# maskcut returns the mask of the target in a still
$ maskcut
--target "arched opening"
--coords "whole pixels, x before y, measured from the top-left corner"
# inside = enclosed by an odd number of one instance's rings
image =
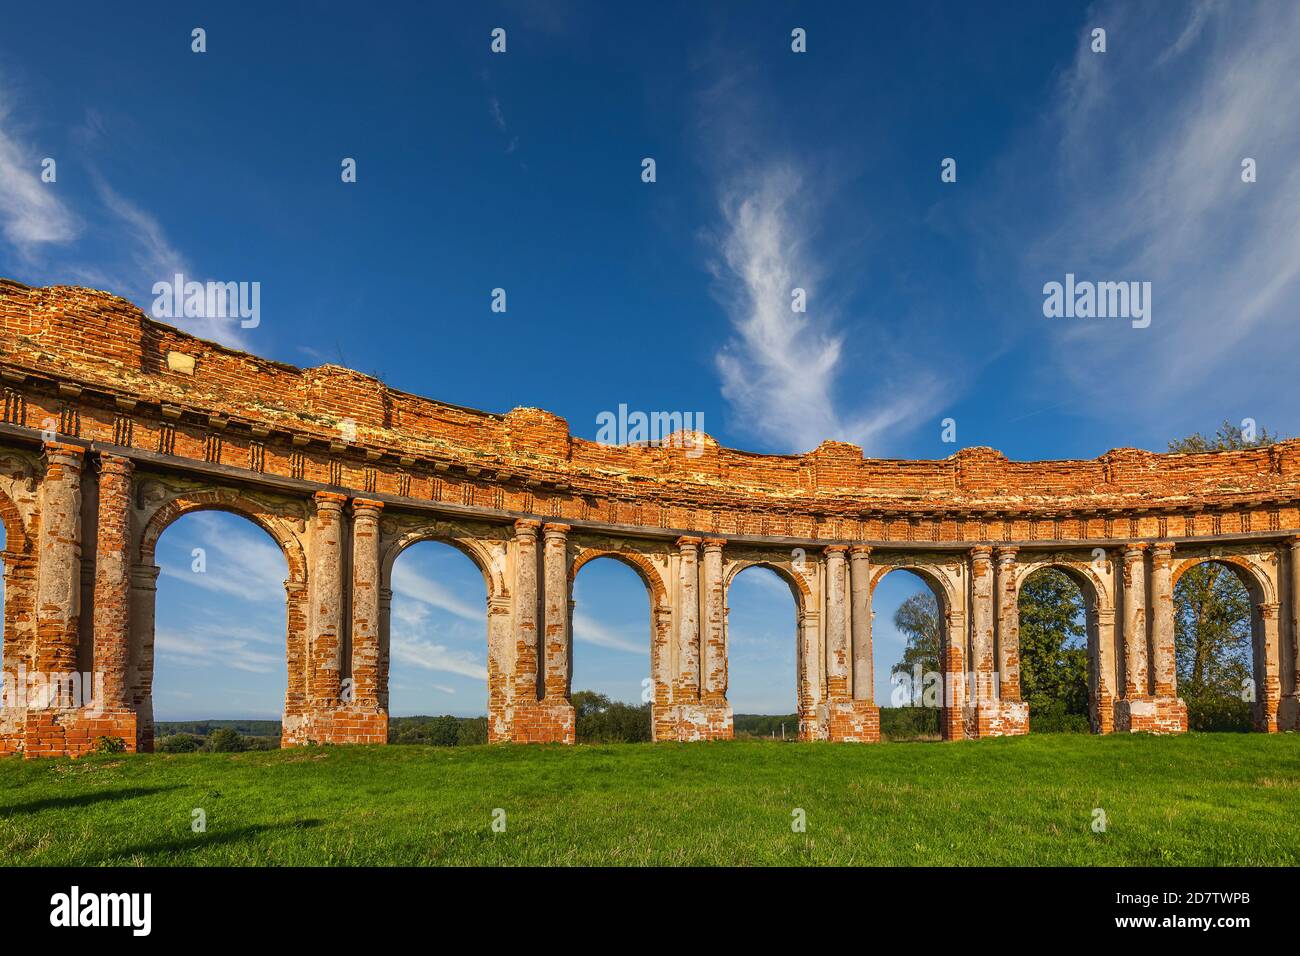
[[[153,546],[152,557],[157,567],[152,633],[139,634],[139,649],[133,649],[134,691],[140,716],[140,748],[175,752],[202,748],[222,750],[278,748],[288,679],[286,651],[286,556],[265,528],[239,514],[216,510],[198,510],[183,514],[165,527]]]
[[[1099,672],[1097,601],[1094,586],[1074,568],[1047,565],[1033,571],[1021,583],[1017,597],[1019,621],[1019,670],[1021,699],[1029,705],[1030,732],[1088,732],[1096,727],[1093,716],[1101,711],[1097,696],[1100,685]]]
[[[1260,607],[1265,599],[1253,577],[1232,563],[1209,559],[1185,569],[1174,586],[1175,661],[1178,694],[1187,704],[1189,730],[1244,732],[1262,727],[1264,721],[1261,689],[1265,688],[1264,645]]]
[[[575,571],[573,586],[571,702],[575,710],[576,740],[580,743],[643,742],[652,740],[652,708],[654,696],[651,655],[654,627],[650,588],[641,571],[615,555],[600,555],[583,562]]]
[[[765,564],[748,565],[732,575],[726,591],[726,625],[728,653],[728,700],[733,710],[734,736],[796,741],[801,722],[799,683],[802,678],[798,595],[795,585],[780,572]]]
[[[379,703],[389,712],[389,743],[419,743],[441,745],[466,745],[487,743],[488,680],[487,659],[487,586],[480,565],[459,548],[439,540],[422,540],[402,549],[390,565],[388,589],[381,598]]]
[[[872,654],[875,679],[875,699],[881,710],[881,740],[938,740],[942,733],[942,713],[944,694],[944,645],[947,638],[946,602],[939,584],[925,574],[909,567],[887,570],[876,582],[872,597]]]

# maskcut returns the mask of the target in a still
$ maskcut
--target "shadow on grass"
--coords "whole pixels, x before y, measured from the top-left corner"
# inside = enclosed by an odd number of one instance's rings
[[[252,825],[214,833],[197,833],[186,837],[136,845],[106,852],[102,855],[84,860],[80,865],[96,865],[117,863],[138,855],[174,854],[207,849],[212,847],[237,843],[278,831],[311,829],[322,825],[323,820],[307,819],[283,823]]]
[[[0,820],[25,813],[33,813],[51,809],[63,809],[88,806],[94,804],[112,801],[128,800],[183,788],[178,785],[153,787],[136,787],[113,790],[95,791],[76,795],[52,797],[6,806],[0,806]]]

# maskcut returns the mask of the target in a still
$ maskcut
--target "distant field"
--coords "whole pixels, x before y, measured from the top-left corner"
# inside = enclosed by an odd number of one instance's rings
[[[831,864],[1300,865],[1300,735],[1193,734],[1177,737],[1059,735],[952,743],[895,743],[867,746],[738,741],[703,744],[463,747],[327,747],[268,752],[86,757],[76,761],[0,759],[0,861],[10,864],[615,864]],[[206,811],[206,833],[191,832],[192,810]],[[806,815],[806,833],[791,832],[796,807]],[[1106,831],[1093,833],[1094,810],[1105,811]],[[491,827],[496,808],[505,810],[505,833]]]

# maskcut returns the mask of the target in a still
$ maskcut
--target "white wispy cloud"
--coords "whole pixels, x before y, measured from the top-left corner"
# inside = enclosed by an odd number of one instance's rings
[[[743,429],[784,451],[808,451],[827,439],[850,441],[870,450],[879,444],[885,431],[900,427],[910,430],[921,423],[938,402],[937,378],[923,368],[909,368],[906,388],[871,388],[860,384],[849,409],[836,399],[844,377],[842,321],[831,302],[839,297],[821,293],[824,279],[811,236],[816,225],[808,221],[809,211],[824,207],[825,201],[793,166],[779,163],[763,167],[750,167],[721,189],[720,205],[725,229],[717,246],[722,260],[713,272],[720,281],[721,297],[735,332],[716,358],[724,393]],[[878,362],[863,379],[885,385],[894,383],[883,353]],[[851,327],[855,335],[871,335],[873,322],[860,315]],[[803,288],[809,305],[804,313],[793,311],[793,290]]]
[[[1105,404],[1156,410],[1223,406],[1225,394],[1237,401],[1260,399],[1260,383],[1280,375],[1285,397],[1296,395],[1286,371],[1300,341],[1293,305],[1300,290],[1300,164],[1300,5],[1202,2],[1168,8],[1107,4],[1096,7],[1088,20],[1109,25],[1109,52],[1095,55],[1084,42],[1063,76],[1039,142],[1058,145],[1045,167],[1059,171],[1049,194],[1034,193],[1034,212],[1044,229],[1027,260],[1029,284],[1061,279],[1068,270],[1082,278],[1152,282],[1152,325],[1135,330],[1124,323],[1076,320],[1057,329],[1050,375]],[[1258,163],[1258,182],[1243,183],[1240,163],[1248,156]]]
[[[199,512],[183,517],[163,535],[181,536],[181,544],[189,551],[189,557],[176,561],[162,561],[161,575],[213,593],[253,602],[283,603],[285,596],[283,583],[287,575],[287,563],[279,547],[266,532],[246,521],[233,521],[209,512]],[[204,549],[204,572],[194,571],[192,548]]]
[[[82,225],[60,197],[60,184],[43,182],[41,178],[41,162],[45,157],[20,135],[6,91],[0,88],[0,234],[25,258],[30,258],[39,246],[52,243],[66,243],[76,238]]]
[[[648,640],[639,642],[606,627],[579,610],[575,610],[572,625],[573,637],[576,642],[582,642],[634,654],[647,655],[649,648]]]
[[[394,565],[392,576],[392,587],[396,595],[442,610],[464,620],[476,622],[485,620],[486,613],[484,604],[467,601],[454,594],[441,584],[423,575],[413,566],[413,562],[399,562]]]
[[[424,637],[402,632],[395,628],[390,638],[392,658],[396,661],[429,670],[450,673],[486,682],[488,674],[484,657],[465,649],[450,647]]]

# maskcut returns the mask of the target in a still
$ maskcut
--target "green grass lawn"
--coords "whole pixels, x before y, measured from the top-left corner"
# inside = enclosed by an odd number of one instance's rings
[[[753,741],[676,745],[434,747],[330,747],[236,754],[146,755],[47,760],[0,759],[0,861],[14,865],[521,864],[1262,865],[1300,865],[1300,735],[1192,734],[1178,737],[1050,735],[944,744],[815,745]],[[190,830],[194,808],[206,811],[206,833]],[[806,833],[791,832],[795,807],[806,813]],[[1092,832],[1095,807],[1106,812],[1106,832]],[[492,832],[495,808],[505,809],[506,832]]]

